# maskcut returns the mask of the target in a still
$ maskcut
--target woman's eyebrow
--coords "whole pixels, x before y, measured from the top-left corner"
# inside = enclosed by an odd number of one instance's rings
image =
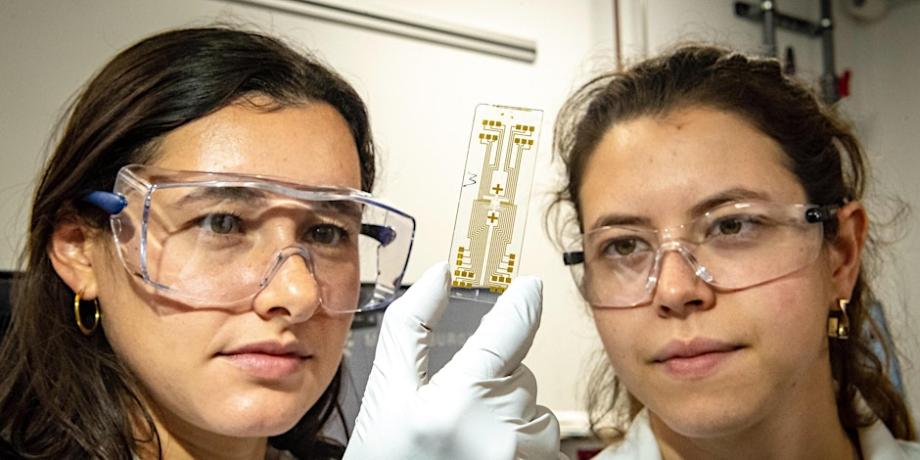
[[[719,206],[729,203],[753,200],[768,201],[770,197],[764,193],[740,187],[734,187],[709,196],[694,205],[688,212],[689,218],[696,218]],[[598,228],[610,226],[622,226],[653,227],[651,218],[629,214],[609,213],[598,217],[588,229],[588,231]]]
[[[703,215],[714,208],[728,203],[754,200],[765,201],[769,201],[769,196],[764,193],[740,187],[734,187],[709,196],[704,199],[693,206],[688,213],[691,218],[695,218]]]
[[[362,206],[355,202],[344,200],[324,200],[322,201],[311,202],[311,206],[328,212],[330,211],[346,215],[346,216],[360,220],[363,213],[363,209]]]
[[[589,229],[590,230],[603,227],[612,226],[640,226],[651,227],[651,219],[644,217],[634,215],[613,213],[609,213],[600,216],[595,220],[593,224]]]
[[[199,189],[182,197],[177,204],[179,206],[189,206],[198,201],[203,200],[218,200],[223,201],[228,200],[235,201],[260,203],[265,200],[266,194],[264,191],[252,189],[245,187],[200,187]]]

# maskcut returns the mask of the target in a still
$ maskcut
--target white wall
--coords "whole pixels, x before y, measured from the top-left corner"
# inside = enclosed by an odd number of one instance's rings
[[[878,278],[881,298],[885,303],[901,354],[901,360],[915,421],[920,423],[920,341],[916,332],[920,322],[920,212],[920,92],[918,86],[920,75],[920,2],[901,2],[884,17],[877,21],[860,22],[845,14],[837,14],[838,68],[852,70],[851,96],[843,100],[842,108],[854,123],[874,168],[874,178],[870,185],[871,202],[882,219],[889,217],[893,196],[902,199],[913,209],[908,219],[898,224],[894,235],[886,231],[887,238],[897,237],[891,246],[884,248],[885,256]]]

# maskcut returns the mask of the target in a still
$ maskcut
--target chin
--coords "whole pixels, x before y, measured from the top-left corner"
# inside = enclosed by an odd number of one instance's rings
[[[275,421],[268,421],[264,423],[246,423],[245,425],[235,424],[229,425],[225,423],[218,427],[214,427],[214,431],[221,435],[234,438],[264,438],[281,435],[294,427],[299,419],[281,425]]]
[[[693,397],[678,401],[671,399],[658,406],[664,409],[659,411],[652,407],[648,409],[672,431],[680,435],[691,438],[714,438],[733,434],[744,430],[755,424],[758,412],[753,406],[738,398],[726,394],[709,398]]]
[[[294,427],[303,415],[301,413],[299,417],[289,418],[266,416],[249,419],[223,420],[212,425],[211,430],[221,435],[236,438],[255,438],[268,437],[280,435],[288,431]]]
[[[264,437],[275,436],[285,433],[296,425],[312,406],[312,401],[294,400],[289,396],[285,398],[241,398],[228,404],[227,409],[220,414],[215,414],[211,419],[211,430],[220,434],[233,437]]]

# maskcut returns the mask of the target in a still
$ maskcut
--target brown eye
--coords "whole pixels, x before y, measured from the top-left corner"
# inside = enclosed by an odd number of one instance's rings
[[[630,254],[634,252],[636,248],[636,240],[626,240],[624,241],[620,241],[614,244],[614,250],[620,255],[626,255]]]
[[[201,226],[206,230],[216,234],[227,234],[239,232],[241,227],[240,219],[236,216],[229,214],[210,214],[201,218]]]
[[[637,239],[633,238],[629,238],[625,239],[621,239],[610,242],[605,248],[604,253],[608,256],[622,257],[634,254],[637,250],[639,243]]]
[[[731,235],[737,234],[741,232],[743,224],[740,220],[736,219],[727,219],[719,222],[718,226],[720,234]]]
[[[308,237],[311,242],[324,245],[333,245],[341,243],[341,241],[347,238],[347,231],[340,227],[333,225],[319,225],[310,229]]]

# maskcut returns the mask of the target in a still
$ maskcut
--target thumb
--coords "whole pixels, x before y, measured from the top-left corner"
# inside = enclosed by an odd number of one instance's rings
[[[537,277],[518,277],[500,297],[492,309],[483,318],[478,328],[442,371],[446,376],[457,372],[481,379],[490,379],[503,377],[509,375],[518,367],[530,348],[539,325],[542,311],[542,282]]]

